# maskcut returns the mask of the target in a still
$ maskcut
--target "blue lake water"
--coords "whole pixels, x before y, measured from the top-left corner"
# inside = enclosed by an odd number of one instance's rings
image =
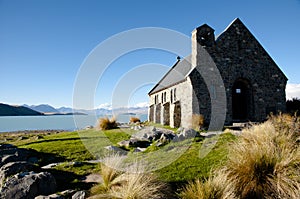
[[[97,119],[102,116],[88,115],[55,115],[51,116],[0,116],[0,132],[22,131],[25,130],[68,130],[72,131],[75,130],[82,129],[88,126],[93,126],[97,123]],[[127,123],[132,115],[119,115],[117,117],[117,121]],[[132,116],[140,118],[142,122],[143,121],[147,120],[147,114],[143,114],[141,115],[134,115]]]

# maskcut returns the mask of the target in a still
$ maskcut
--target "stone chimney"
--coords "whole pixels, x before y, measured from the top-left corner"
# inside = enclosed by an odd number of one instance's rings
[[[192,35],[192,65],[197,65],[197,60],[196,60],[198,53],[199,50],[197,46],[199,45],[203,47],[211,47],[215,45],[215,40],[214,29],[209,26],[206,24],[203,25],[193,30]]]

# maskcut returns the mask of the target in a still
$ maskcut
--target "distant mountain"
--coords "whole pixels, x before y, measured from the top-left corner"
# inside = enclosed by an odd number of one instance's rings
[[[55,113],[59,112],[58,110],[51,106],[47,104],[35,105],[33,105],[29,106],[25,104],[26,105],[22,105],[24,106],[31,109],[36,111],[38,112],[47,113],[52,112],[50,113]]]
[[[59,107],[61,108],[57,108],[56,110],[61,113],[72,113],[73,111],[73,109],[68,107]]]
[[[13,106],[6,104],[4,104],[0,103],[0,116],[30,116],[39,115],[43,115],[43,114],[37,111],[31,109],[27,107],[21,106]]]

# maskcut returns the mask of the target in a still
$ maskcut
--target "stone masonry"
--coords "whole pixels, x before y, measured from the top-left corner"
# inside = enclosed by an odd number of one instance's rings
[[[270,56],[242,22],[240,19],[235,19],[215,40],[214,30],[209,26],[205,24],[195,29],[192,33],[192,54],[183,60],[179,59],[166,75],[162,79],[149,93],[150,100],[149,115],[149,121],[177,127],[181,126],[186,127],[190,127],[192,114],[202,114],[206,122],[210,122],[212,110],[219,114],[225,113],[225,123],[230,124],[234,122],[243,122],[250,121],[257,122],[264,121],[269,113],[276,113],[280,111],[285,111],[285,105],[286,99],[285,90],[287,78]],[[209,73],[214,70],[215,65],[222,79],[222,82],[212,76],[211,78]],[[224,99],[224,106],[215,107],[211,106],[220,99]],[[222,97],[222,88],[225,92],[225,98]]]

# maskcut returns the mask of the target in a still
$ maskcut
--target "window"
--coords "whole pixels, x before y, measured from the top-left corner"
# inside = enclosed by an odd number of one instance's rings
[[[174,97],[174,101],[176,101],[176,89],[175,87],[173,93]]]
[[[166,92],[164,92],[164,102],[166,102]]]
[[[173,90],[171,88],[170,95],[170,102],[173,103]]]
[[[236,91],[237,94],[240,94],[241,93],[241,89],[237,88]]]

